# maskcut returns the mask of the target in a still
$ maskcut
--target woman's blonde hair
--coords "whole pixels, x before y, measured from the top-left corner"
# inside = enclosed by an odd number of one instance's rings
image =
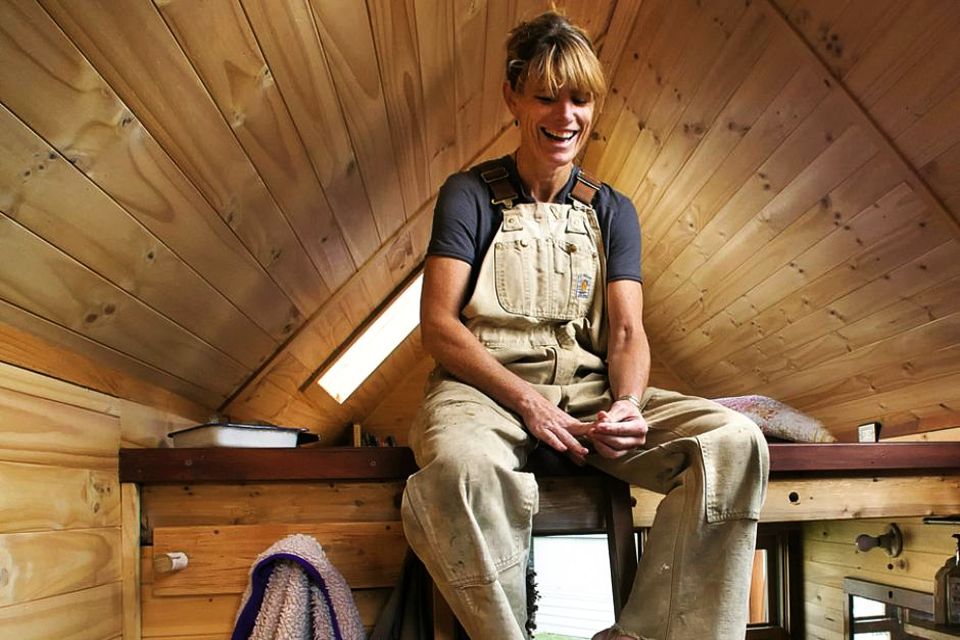
[[[507,45],[506,78],[513,90],[522,93],[528,80],[542,83],[544,89],[556,95],[563,86],[575,91],[590,94],[595,101],[601,101],[606,94],[607,86],[602,66],[586,33],[558,13],[550,11],[518,25],[509,34]]]

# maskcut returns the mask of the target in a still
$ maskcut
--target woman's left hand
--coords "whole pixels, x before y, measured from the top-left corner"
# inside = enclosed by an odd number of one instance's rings
[[[594,444],[597,453],[604,457],[613,459],[621,457],[631,450],[643,445],[646,440],[648,425],[636,406],[628,401],[622,400],[614,402],[608,410],[599,412],[596,420],[589,430],[587,436]]]

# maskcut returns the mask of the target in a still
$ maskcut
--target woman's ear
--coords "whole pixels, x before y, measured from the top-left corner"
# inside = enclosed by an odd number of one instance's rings
[[[517,115],[516,106],[517,95],[510,85],[509,81],[504,81],[502,87],[504,100],[510,112],[516,119]]]

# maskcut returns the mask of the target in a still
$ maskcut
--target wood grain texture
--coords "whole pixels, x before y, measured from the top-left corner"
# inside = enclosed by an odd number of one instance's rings
[[[0,45],[4,59],[10,61],[0,72],[0,101],[63,157],[107,193],[119,205],[276,340],[289,331],[287,326],[296,310],[236,236],[103,79],[36,2],[4,3],[0,31]],[[110,249],[95,242],[86,251],[102,250],[101,262],[109,258]],[[46,197],[64,198],[63,189],[55,189]],[[55,210],[50,213],[66,217],[64,212]],[[102,215],[94,209],[87,215]],[[85,229],[78,229],[83,239]]]
[[[402,481],[374,482],[283,482],[231,484],[208,482],[184,485],[147,484],[142,487],[142,506],[145,534],[158,527],[189,526],[205,524],[235,525],[268,522],[309,523],[365,521],[370,522],[400,520],[399,507],[403,486]]]
[[[0,624],[9,636],[25,640],[46,640],[52,637],[82,640],[98,640],[119,638],[121,634],[121,591],[119,581],[109,584],[11,606],[0,608]]]
[[[7,110],[0,107],[0,146],[10,149],[0,162],[0,210],[34,233],[197,336],[251,368],[256,366],[275,348],[275,341],[247,317],[156,237],[141,226],[59,154],[30,131]],[[221,326],[233,326],[236,332],[224,333]],[[206,308],[208,314],[196,314],[196,308]],[[177,296],[169,283],[177,283]]]
[[[355,267],[296,128],[239,2],[232,0],[199,3],[165,0],[157,3],[160,12],[253,164],[329,289],[334,290],[347,279]],[[210,33],[217,33],[216,39],[210,40]]]
[[[60,378],[114,395],[134,399],[192,417],[206,416],[217,403],[217,398],[201,388],[145,364],[29,312],[0,300],[0,333],[4,338],[0,343],[0,360],[50,376]]]
[[[13,462],[97,469],[109,472],[116,469],[116,453],[120,443],[119,421],[116,417],[5,389],[0,389],[0,450],[0,459]]]
[[[120,528],[112,528],[8,534],[0,534],[0,565],[4,578],[0,592],[0,612],[3,607],[114,583],[121,579],[120,549],[121,545]]]
[[[318,31],[343,110],[344,116],[374,215],[381,245],[391,237],[422,203],[412,202],[405,207],[394,150],[395,143],[391,124],[387,116],[370,18],[364,2],[354,2],[338,5],[310,0]],[[399,127],[407,123],[394,122]]]
[[[10,303],[33,313],[47,318],[66,328],[132,356],[217,394],[225,395],[246,377],[246,369],[239,362],[211,347],[170,320],[55,248],[6,215],[0,215],[0,267],[7,275],[0,285],[0,295]],[[139,337],[146,329],[154,338],[146,342]]]
[[[859,478],[837,477],[810,479],[775,479],[771,481],[761,515],[761,522],[789,522],[870,518],[898,518],[953,513],[960,507],[960,475],[919,475],[918,476],[866,477]],[[636,501],[633,511],[635,527],[651,526],[662,495],[634,487],[631,492]]]
[[[932,592],[931,577],[955,549],[945,527],[925,525],[915,518],[894,519],[904,534],[904,551],[895,559],[877,551],[860,553],[851,542],[860,534],[878,535],[884,531],[890,519],[834,522],[812,522],[804,525],[804,594],[808,612],[813,612],[818,635],[826,640],[839,640],[843,638],[843,614],[848,596],[842,590],[843,578],[850,577],[926,592]]]
[[[41,3],[57,23],[111,85],[122,99],[250,249],[259,263],[267,269],[306,317],[327,297],[329,292],[282,213],[154,6],[147,3],[133,3],[123,12],[114,12],[110,3],[86,3],[82,9],[73,3],[52,0]]]
[[[326,555],[352,588],[371,588],[392,586],[398,578],[406,547],[399,521],[383,523],[281,524],[155,528],[153,549],[155,554],[177,551],[185,552],[190,560],[188,567],[178,572],[153,576],[153,594],[160,596],[242,593],[249,579],[249,568],[258,555],[278,539],[297,533],[313,536],[322,546]]]
[[[6,462],[0,462],[0,523],[0,532],[9,533],[100,528],[120,525],[120,493],[115,471],[109,472]]]
[[[123,636],[124,640],[140,640],[142,627],[142,608],[140,587],[141,579],[140,545],[141,535],[141,506],[140,493],[137,485],[124,482],[121,486],[121,520],[120,543],[121,594]]]
[[[413,1],[394,2],[387,0],[369,0],[367,4],[379,63],[385,106],[394,144],[394,150],[407,218],[431,198],[437,187],[429,179],[429,164],[426,147],[426,129],[419,63],[419,53]]]

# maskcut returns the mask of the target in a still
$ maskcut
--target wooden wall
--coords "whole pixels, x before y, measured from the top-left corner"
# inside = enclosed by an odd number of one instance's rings
[[[807,640],[844,640],[844,609],[846,602],[842,589],[843,577],[854,577],[873,582],[933,593],[935,573],[956,550],[956,542],[951,536],[955,529],[948,526],[923,524],[920,518],[903,519],[856,520],[808,523],[804,527],[804,591],[806,634]],[[904,551],[898,558],[890,558],[880,548],[863,553],[856,550],[854,543],[857,536],[864,533],[874,536],[883,534],[889,522],[896,522],[904,536]]]
[[[8,365],[0,365],[0,626],[5,637],[27,640],[46,640],[53,637],[98,640],[116,639],[129,632],[138,613],[134,577],[137,573],[139,524],[135,509],[135,494],[120,486],[117,475],[117,451],[120,446],[157,446],[167,432],[189,421],[168,412],[121,400]]]
[[[851,577],[932,593],[934,588],[933,575],[956,550],[955,541],[951,536],[958,529],[943,525],[924,525],[921,518],[892,518],[808,523],[804,526],[804,600],[808,640],[845,640],[843,625],[846,602],[842,592],[842,578]],[[859,534],[864,533],[875,536],[883,533],[890,522],[897,523],[904,536],[904,552],[899,558],[891,559],[878,549],[865,553],[857,552],[853,543]],[[904,435],[881,439],[893,441],[960,441],[960,429],[945,429],[925,433]],[[944,510],[933,509],[938,513],[950,513]]]
[[[249,568],[259,553],[284,536],[296,533],[312,535],[321,543],[327,556],[352,588],[363,623],[369,629],[374,624],[399,575],[406,548],[399,519],[399,508],[403,482],[345,482],[341,483],[283,483],[171,485],[144,486],[141,501],[145,545],[141,548],[143,570],[140,587],[142,606],[142,638],[151,639],[213,640],[229,638],[247,581]],[[186,569],[170,574],[156,574],[152,568],[154,554],[182,551],[191,559]]]

